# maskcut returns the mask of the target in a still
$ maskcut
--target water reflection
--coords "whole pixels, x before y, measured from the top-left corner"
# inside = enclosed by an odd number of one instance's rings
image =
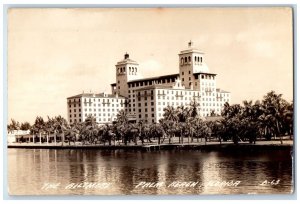
[[[8,149],[8,168],[9,190],[10,194],[25,195],[70,195],[74,194],[81,195],[102,195],[147,194],[209,194],[272,193],[290,193],[292,190],[292,163],[289,151],[274,151],[267,153],[257,153],[249,152],[240,154],[215,152],[181,151],[166,151],[156,152],[124,151],[120,150],[116,151],[82,150],[51,150],[19,149]],[[83,182],[96,183],[111,183],[109,188],[77,188],[71,189],[65,187],[71,184],[78,184]],[[238,187],[222,187],[207,185],[215,181],[231,181],[229,180],[242,181]],[[158,188],[135,188],[141,182],[160,182],[165,184]],[[198,182],[199,184],[195,186],[178,188],[169,186],[173,181],[184,182]],[[270,181],[280,179],[279,185],[259,185],[265,180]],[[59,184],[59,188],[47,189],[43,189],[44,183],[54,183]]]

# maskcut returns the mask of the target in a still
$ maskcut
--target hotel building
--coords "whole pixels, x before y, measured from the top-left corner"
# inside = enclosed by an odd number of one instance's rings
[[[190,102],[194,100],[199,104],[198,110],[201,117],[205,117],[213,115],[220,115],[225,102],[230,103],[230,93],[217,87],[216,74],[209,72],[209,69],[205,62],[205,57],[203,52],[193,47],[192,42],[189,41],[188,48],[180,52],[178,61],[179,65],[179,74],[174,74],[148,78],[141,78],[139,65],[136,61],[129,59],[129,54],[125,54],[124,59],[116,63],[116,83],[111,84],[112,94],[99,94],[85,93],[67,98],[68,108],[68,119],[70,123],[77,121],[78,122],[84,121],[87,116],[91,115],[95,117],[98,123],[111,123],[116,117],[118,111],[123,110],[127,112],[129,119],[135,122],[143,121],[148,123],[157,122],[163,117],[163,109],[169,105],[174,107],[183,106],[189,106]]]

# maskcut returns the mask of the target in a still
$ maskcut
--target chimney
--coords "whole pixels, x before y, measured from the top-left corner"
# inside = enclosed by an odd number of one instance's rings
[[[129,54],[126,52],[125,56],[124,54],[124,59],[128,59],[129,58]]]

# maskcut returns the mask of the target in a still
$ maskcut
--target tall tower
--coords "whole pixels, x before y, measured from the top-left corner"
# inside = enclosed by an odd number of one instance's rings
[[[139,64],[135,61],[130,59],[128,53],[126,53],[123,60],[118,62],[115,66],[116,66],[116,93],[117,93],[122,96],[127,97],[128,97],[128,86],[127,82],[136,79],[140,78],[139,77],[138,70],[139,72]]]
[[[179,53],[179,75],[183,85],[187,88],[193,88],[194,80],[194,73],[208,73],[209,71],[204,61],[204,53],[199,50],[194,48],[193,46],[193,42],[191,40],[188,44],[188,49],[184,50]]]

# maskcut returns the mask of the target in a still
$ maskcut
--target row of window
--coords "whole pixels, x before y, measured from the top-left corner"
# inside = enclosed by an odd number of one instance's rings
[[[73,99],[69,99],[68,102],[71,103],[72,101],[75,102],[81,102],[81,99],[79,97],[78,100],[75,98]]]
[[[100,102],[104,102],[102,103],[108,102],[106,103],[113,102],[119,102],[119,99],[110,98],[112,99],[106,98],[102,98],[101,100],[99,97],[97,101]],[[89,97],[88,101],[86,97],[84,100],[85,103],[90,102],[88,103],[95,102],[96,102],[96,100],[94,97],[93,100],[90,98]],[[120,99],[122,103],[122,100],[124,103],[125,99]]]
[[[105,116],[103,117],[109,116],[107,117],[114,116],[109,113],[108,114],[104,113],[99,113],[98,116]],[[97,117],[97,114],[96,113],[92,114],[91,113],[89,114],[90,113],[85,113],[85,116],[91,115],[95,117]]]
[[[148,108],[145,108],[145,112],[148,112]],[[149,109],[153,112],[154,112],[154,108]],[[141,109],[138,109],[138,112],[141,112]]]
[[[213,75],[203,75],[202,73],[201,78],[201,79],[205,79],[214,80],[215,78],[215,76]]]
[[[70,121],[71,124],[73,122],[71,118]],[[74,122],[77,122],[77,119],[74,119]],[[82,121],[80,117],[79,122],[81,122]]]
[[[77,117],[77,114],[74,114],[73,117]],[[72,118],[72,114],[69,114],[70,118]],[[78,117],[81,117],[81,114],[78,114]]]
[[[191,81],[191,77],[189,77],[189,81]],[[182,78],[182,82],[184,82],[184,78]]]
[[[128,69],[129,73],[137,73],[137,67],[129,67]],[[120,73],[126,73],[126,68],[124,67],[119,67],[118,69],[117,67],[117,72]]]
[[[103,103],[102,104],[100,103],[99,102],[98,107],[103,106],[104,108],[107,104],[107,107],[115,107],[116,104],[116,107],[119,107],[119,104],[121,108],[122,107],[126,104],[124,103],[117,104]],[[89,103],[85,105],[91,107],[92,105],[93,104]],[[96,103],[92,106],[96,107],[98,105]],[[74,107],[76,107],[75,105]]]
[[[189,71],[189,74],[191,74],[191,71]],[[182,75],[184,75],[184,72],[182,72]]]
[[[157,80],[145,81],[137,82],[129,83],[128,86],[130,88],[144,86],[153,85],[155,81],[156,84],[160,84],[167,83],[175,82],[176,78],[176,77],[172,78],[169,78]]]
[[[173,94],[175,93],[175,97],[177,95],[186,95],[193,96],[191,95],[196,96],[200,96],[200,93],[199,92],[191,91],[181,91],[165,90],[159,90],[157,91],[158,95],[162,94],[160,95],[170,94],[168,93]]]
[[[214,86],[215,84],[215,82],[202,82],[202,85],[210,86]]]
[[[103,113],[104,112],[108,111],[107,112],[113,111],[111,112],[117,112],[121,109],[102,109]],[[90,111],[91,113],[92,109],[85,109],[85,113],[86,112]],[[96,113],[97,109],[94,109],[94,113],[95,111]],[[101,113],[101,109],[98,109],[99,113],[100,111]]]
[[[205,92],[202,92],[202,96],[205,96],[203,97],[208,96],[215,96],[215,94],[214,93],[210,93],[213,91],[210,92],[206,91],[208,92],[203,93]],[[204,91],[204,90],[203,89],[203,91]]]
[[[72,109],[70,109],[70,114],[72,111]],[[78,112],[81,112],[81,110],[80,108]],[[74,112],[76,112],[76,109],[74,109]]]
[[[204,92],[214,92],[216,90],[213,88],[202,88],[200,89]]]
[[[71,108],[72,106],[73,105],[69,104],[69,108]],[[78,104],[78,107],[81,107],[81,104]],[[75,107],[76,107],[76,104],[74,104],[73,107]]]
[[[144,114],[144,118],[148,118],[148,114]],[[154,114],[151,114],[150,117],[154,118],[155,117]],[[142,115],[140,114],[137,116],[140,118],[142,118]]]
[[[154,97],[152,96],[148,98],[146,95],[144,98],[144,100],[149,100],[147,99],[154,100]],[[141,97],[138,97],[138,101],[141,101]]]
[[[217,97],[229,97],[229,94],[221,93],[222,94],[218,93],[217,92]]]
[[[187,56],[189,57],[181,57],[181,65],[186,64],[186,63],[191,62],[191,56]],[[202,57],[196,56],[194,58],[195,63],[196,62],[201,62],[202,64]]]

